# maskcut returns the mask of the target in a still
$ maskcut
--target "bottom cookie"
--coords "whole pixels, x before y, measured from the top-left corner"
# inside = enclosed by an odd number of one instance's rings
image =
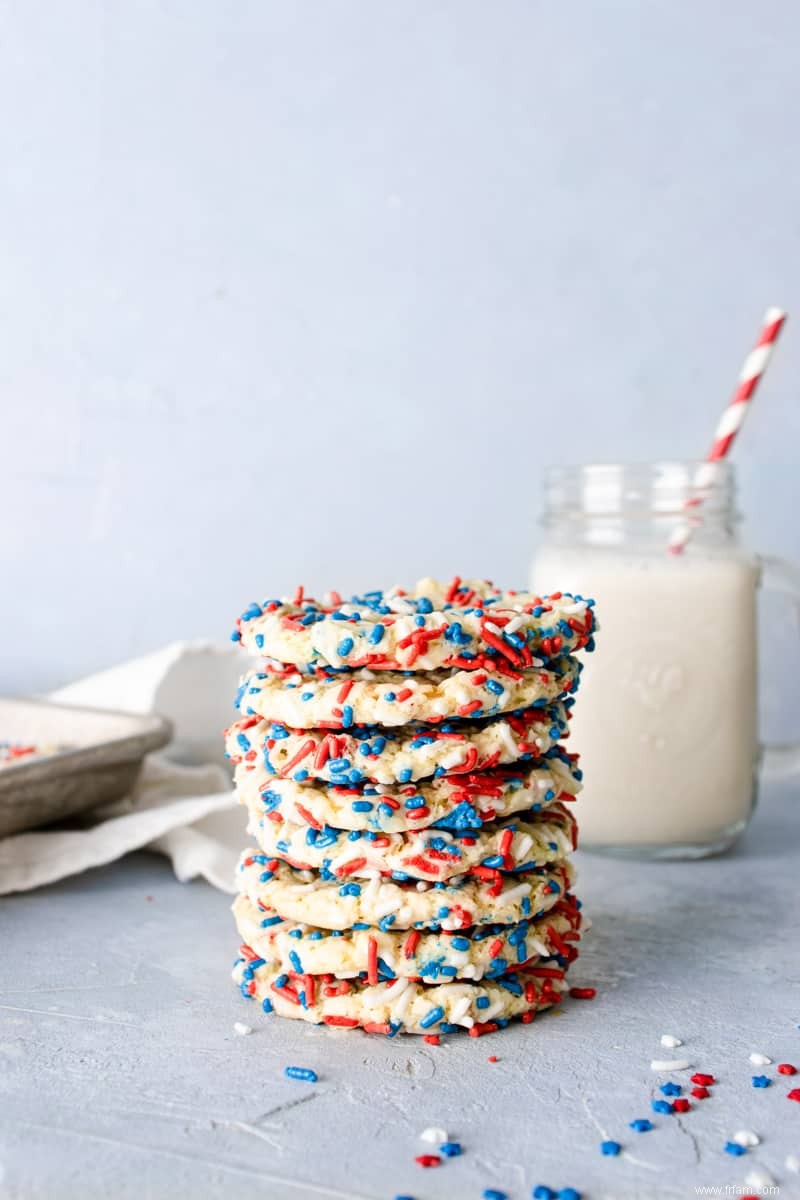
[[[331,975],[317,976],[286,972],[260,958],[250,947],[242,947],[242,955],[234,964],[233,977],[245,997],[259,1001],[265,1012],[332,1027],[363,1028],[367,1032],[393,1036],[400,1032],[427,1034],[450,1033],[462,1028],[477,1034],[497,1029],[516,1016],[530,1022],[536,1013],[559,1003],[566,988],[564,969],[553,967],[528,967],[479,983],[456,981],[431,986],[403,977],[372,985],[358,980],[337,979]]]

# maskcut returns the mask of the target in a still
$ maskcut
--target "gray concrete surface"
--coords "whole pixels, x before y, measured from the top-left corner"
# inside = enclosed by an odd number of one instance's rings
[[[739,1185],[757,1164],[779,1181],[781,1200],[800,1195],[800,1177],[785,1170],[785,1156],[800,1153],[800,1106],[785,1099],[794,1081],[748,1062],[752,1050],[800,1065],[800,968],[797,795],[772,793],[764,799],[751,830],[733,854],[707,862],[650,866],[580,856],[581,890],[593,922],[574,981],[598,987],[595,1001],[569,1001],[563,1012],[477,1040],[453,1036],[438,1048],[409,1037],[398,1041],[327,1031],[262,1016],[227,981],[236,941],[225,897],[203,884],[181,886],[160,859],[145,855],[0,904],[0,1197],[4,1200],[159,1200],[240,1195],[291,1200],[390,1200],[400,1193],[421,1200],[477,1200],[488,1186],[523,1200],[536,1183],[580,1188],[586,1200],[692,1196],[697,1185]],[[719,1079],[712,1096],[683,1117],[653,1115],[649,1106],[665,1076],[650,1071],[650,1060],[680,1054]],[[465,1147],[463,1156],[427,1172],[412,1161],[426,1148],[417,1135],[431,1124],[441,1125]],[[740,1129],[753,1129],[764,1142],[739,1160],[723,1152],[724,1141]],[[284,1078],[286,1064],[310,1066],[320,1074],[315,1087]],[[603,1135],[622,1142],[626,1153],[616,1159],[600,1156]],[[657,1129],[644,1135],[627,1129],[635,1117],[651,1117]],[[686,1046],[670,1053],[658,1044],[665,1031],[681,1038]],[[750,1076],[764,1072],[775,1080],[765,1091],[752,1088]],[[243,1038],[234,1034],[234,1021],[250,1022],[256,1032]]]

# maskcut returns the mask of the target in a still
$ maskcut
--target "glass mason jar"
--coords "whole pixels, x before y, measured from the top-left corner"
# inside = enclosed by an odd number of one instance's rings
[[[786,772],[800,770],[800,747],[760,748],[757,733],[756,591],[765,579],[800,605],[800,572],[781,560],[758,557],[739,544],[733,467],[726,462],[702,469],[700,463],[658,463],[639,465],[596,465],[551,468],[546,474],[542,540],[532,563],[530,583],[536,593],[561,589],[596,599],[599,628],[596,653],[587,661],[571,724],[570,749],[580,754],[586,785],[577,802],[582,848],[614,854],[654,858],[701,857],[726,850],[747,825],[754,808],[760,764],[765,760]],[[684,540],[676,531],[692,534],[677,551],[669,544]]]

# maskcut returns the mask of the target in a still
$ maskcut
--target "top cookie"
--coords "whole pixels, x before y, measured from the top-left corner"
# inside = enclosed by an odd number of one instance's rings
[[[413,588],[369,592],[344,601],[334,592],[323,602],[304,597],[301,587],[292,600],[271,599],[250,605],[237,621],[232,637],[250,651],[292,665],[422,672],[447,667],[490,670],[499,658],[517,669],[524,669],[581,649],[593,650],[594,601],[557,591],[544,598],[529,592],[503,592],[484,580],[461,581],[457,576],[449,585],[433,579],[420,580]]]

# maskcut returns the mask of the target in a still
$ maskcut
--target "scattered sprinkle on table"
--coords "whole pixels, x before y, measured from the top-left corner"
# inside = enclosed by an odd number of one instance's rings
[[[647,1132],[653,1129],[652,1123],[647,1119],[635,1119],[628,1124],[630,1128],[639,1133]]]
[[[770,1078],[764,1075],[756,1075],[751,1077],[752,1086],[755,1088],[759,1088],[763,1089],[769,1087],[771,1083]]]
[[[682,1091],[681,1086],[673,1082],[668,1082],[660,1086],[659,1090],[666,1096],[680,1096]]]
[[[497,1056],[493,1055],[489,1055],[487,1061],[490,1063],[496,1063],[498,1060]]]
[[[562,1188],[557,1194],[558,1200],[581,1200],[581,1194],[573,1188],[568,1187],[566,1188]]]
[[[253,1031],[252,1027],[240,1022],[235,1022],[233,1027],[236,1034],[242,1036],[250,1035]]]
[[[679,1098],[674,1099],[672,1106],[675,1113],[683,1114],[691,1110],[691,1103],[685,1098]]]
[[[697,1072],[691,1076],[691,1082],[702,1087],[711,1087],[716,1081],[713,1075],[701,1073]]]
[[[424,1154],[415,1157],[415,1162],[420,1166],[424,1168],[431,1168],[441,1166],[441,1159],[438,1155],[432,1154]]]
[[[795,1088],[787,1093],[787,1098],[793,1101],[800,1102],[800,1088]]]
[[[533,1188],[532,1195],[533,1200],[556,1200],[556,1192],[546,1185],[538,1185]]]
[[[692,1088],[690,1094],[697,1099],[705,1099],[709,1097],[710,1093],[706,1087],[702,1086]]]
[[[448,1157],[456,1157],[462,1155],[462,1148],[459,1142],[445,1142],[439,1147],[440,1153]]]
[[[663,1060],[655,1059],[651,1061],[650,1066],[653,1071],[664,1072],[683,1070],[690,1068],[691,1064],[688,1060]]]
[[[294,1066],[287,1066],[284,1070],[285,1076],[293,1079],[312,1083],[316,1083],[318,1079],[316,1072],[311,1069]]]
[[[786,1063],[782,1063],[777,1066],[778,1073],[789,1076],[797,1074],[797,1068],[792,1064]]]
[[[761,1190],[771,1188],[775,1183],[775,1179],[763,1168],[757,1167],[748,1172],[745,1178],[745,1182],[746,1186]]]
[[[749,1059],[750,1063],[755,1066],[762,1066],[771,1065],[772,1061],[769,1057],[759,1052],[754,1052],[750,1054]]]
[[[448,1132],[440,1127],[428,1127],[419,1135],[420,1139],[431,1144],[441,1144],[449,1141]]]
[[[727,1154],[734,1156],[742,1156],[747,1152],[747,1148],[734,1141],[729,1141],[725,1143],[724,1149]]]
[[[569,994],[572,998],[590,1000],[595,998],[596,994],[596,989],[592,987],[576,987],[578,986],[569,988]]]
[[[667,1115],[671,1115],[673,1112],[672,1104],[666,1100],[653,1100],[651,1103],[652,1110],[656,1113]]]
[[[602,1142],[600,1146],[601,1152],[604,1156],[618,1156],[621,1150],[621,1146],[618,1142],[611,1140],[607,1140]]]
[[[660,1039],[660,1043],[663,1048],[674,1049],[682,1045],[682,1041],[673,1035],[667,1034],[663,1034]]]
[[[741,1130],[734,1134],[731,1140],[741,1146],[748,1147],[755,1147],[760,1143],[760,1139],[753,1131],[747,1130]]]
[[[507,1194],[499,1190],[489,1188],[484,1190],[482,1194],[483,1200],[508,1200]]]

